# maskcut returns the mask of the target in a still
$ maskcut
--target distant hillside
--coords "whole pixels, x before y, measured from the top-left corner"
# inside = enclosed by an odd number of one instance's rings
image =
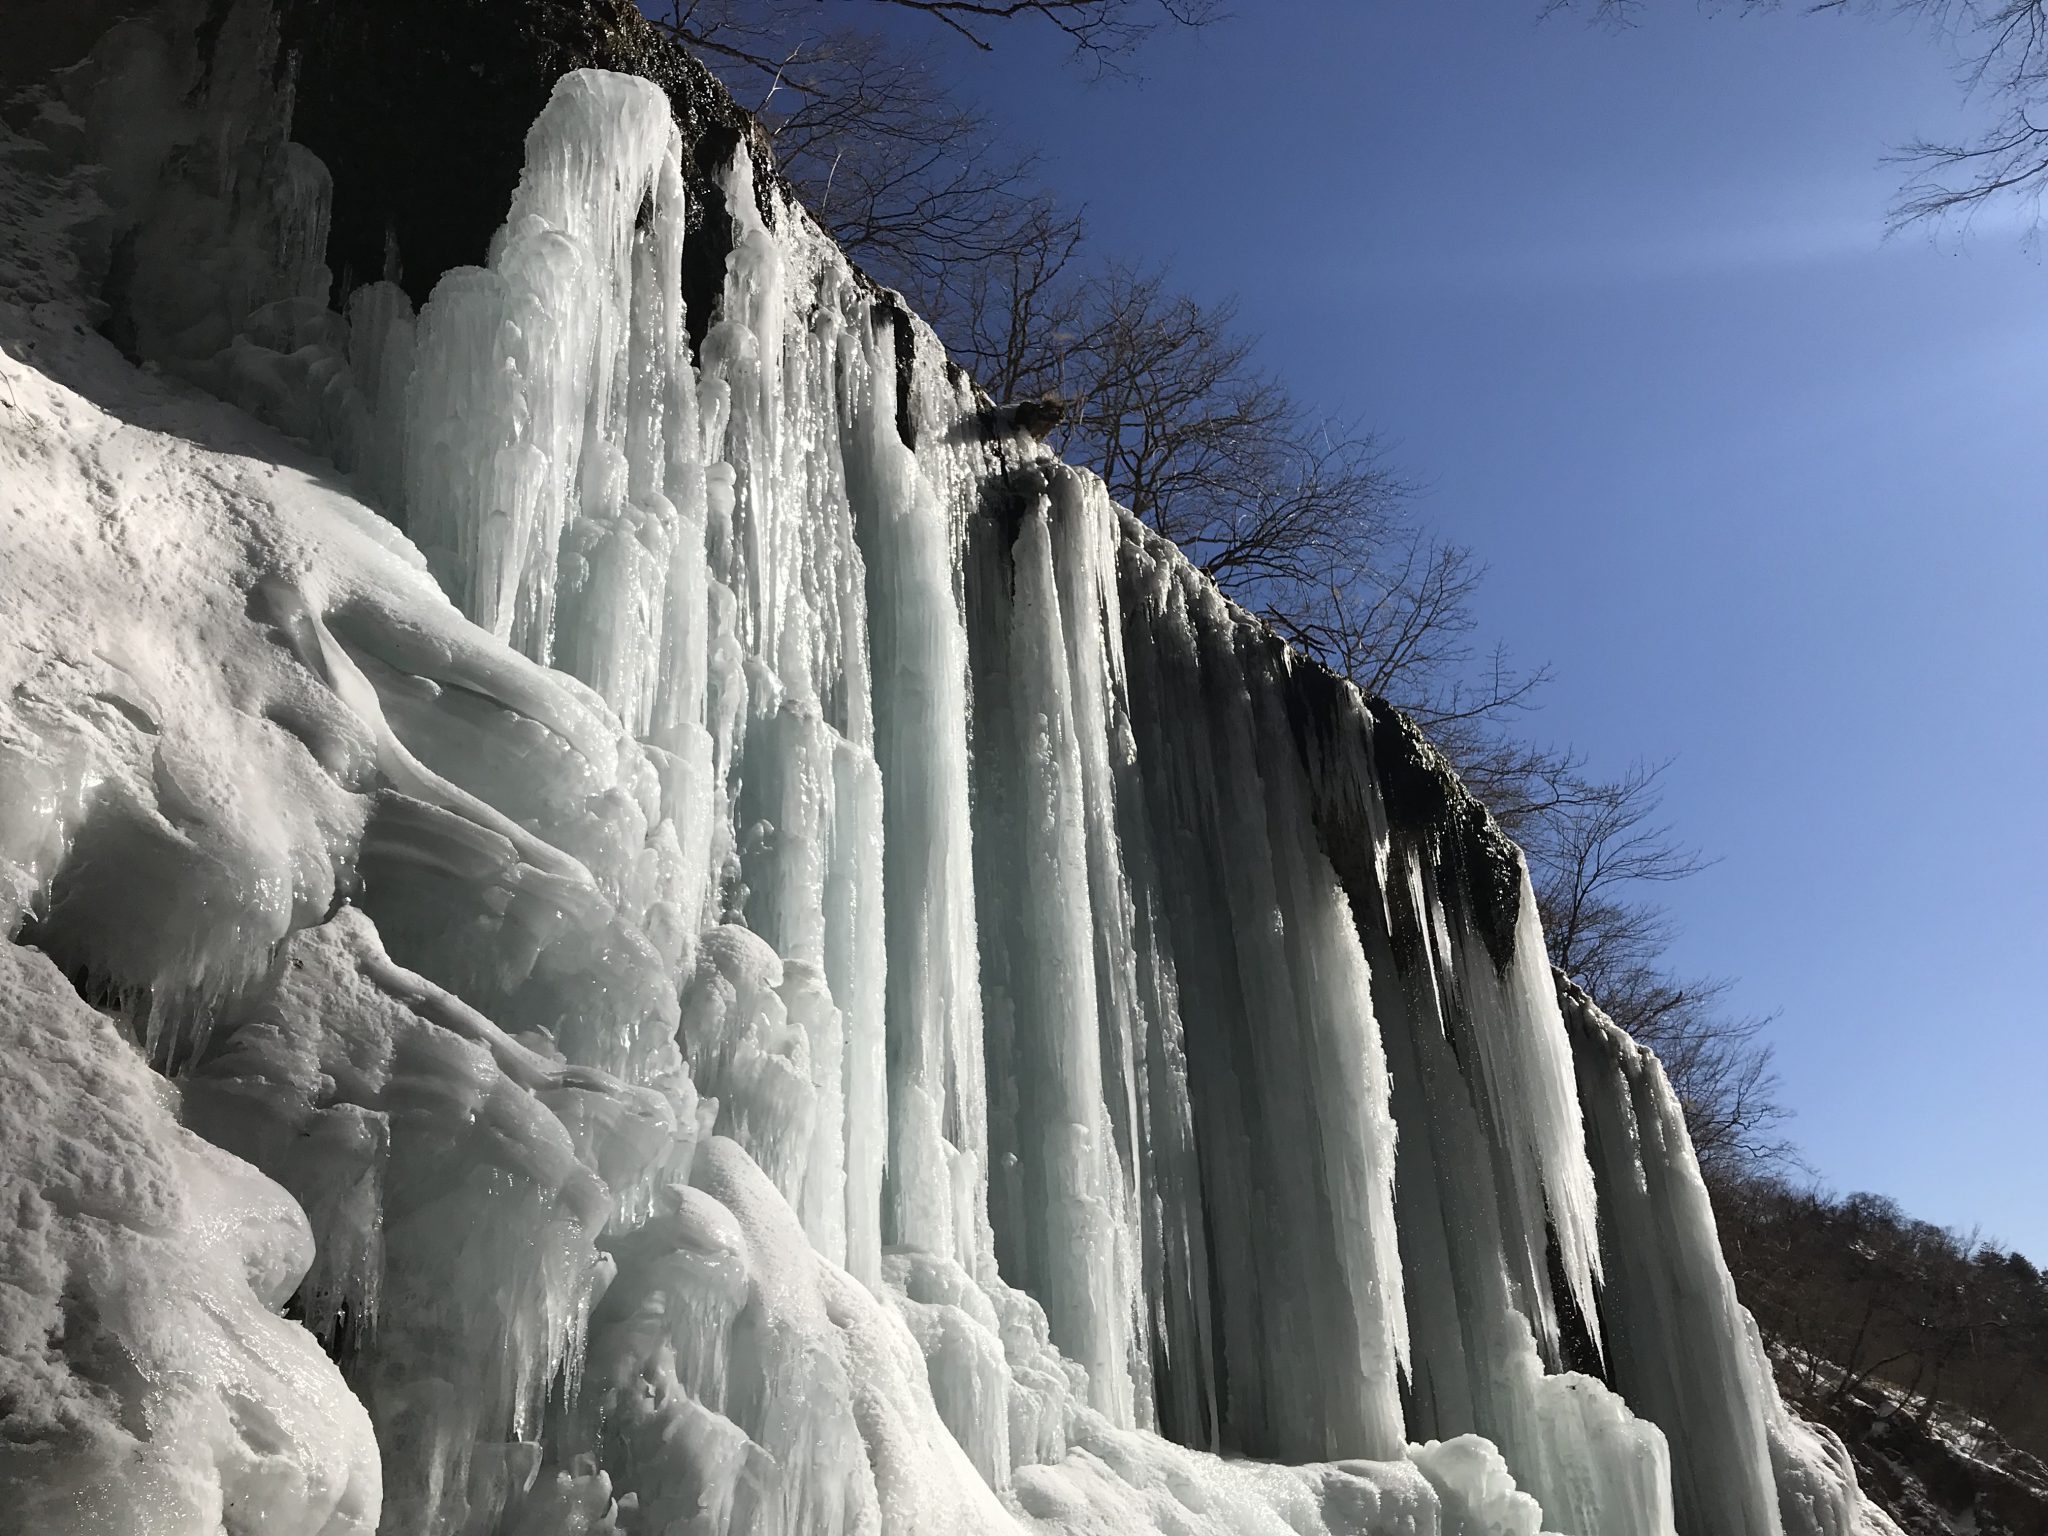
[[[1911,1218],[1890,1199],[1862,1192],[1838,1198],[1766,1179],[1717,1186],[1714,1196],[1724,1252],[1742,1298],[1758,1322],[1777,1368],[1781,1389],[1801,1413],[1834,1429],[1850,1448],[1865,1487],[1910,1534],[1928,1536],[1955,1531],[2041,1536],[2048,1528],[2048,1277],[2024,1255]]]

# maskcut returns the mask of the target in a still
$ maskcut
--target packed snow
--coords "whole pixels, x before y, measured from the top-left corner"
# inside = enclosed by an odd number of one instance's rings
[[[323,169],[284,141],[260,3],[240,0],[217,46],[254,52],[200,76],[178,19],[124,24],[0,149],[6,408],[0,424],[0,1026],[0,1174],[14,1220],[0,1250],[0,1496],[42,1536],[82,1533],[1150,1533],[1297,1536],[1839,1536],[1883,1530],[1834,1445],[1786,1415],[1727,1279],[1679,1111],[1657,1065],[1550,974],[1522,864],[1411,726],[1295,657],[1079,473],[989,411],[924,327],[857,274],[742,148],[717,188],[734,227],[722,299],[692,348],[680,283],[691,162],[665,97],[643,80],[570,74],[526,140],[526,173],[486,267],[449,272],[419,313],[388,283],[325,308]],[[115,227],[143,260],[130,362],[93,329],[92,275]],[[178,155],[152,102],[184,78]],[[179,267],[179,238],[223,254]],[[1568,1337],[1602,1374],[1565,1370]]]

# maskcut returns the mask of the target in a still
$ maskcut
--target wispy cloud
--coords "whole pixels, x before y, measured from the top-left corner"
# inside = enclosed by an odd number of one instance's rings
[[[1666,223],[1662,228],[1616,228],[1608,231],[1544,229],[1522,238],[1507,230],[1417,242],[1414,228],[1400,231],[1401,248],[1371,238],[1363,243],[1364,268],[1373,277],[1428,287],[1557,288],[1708,281],[1937,252],[1961,256],[1987,243],[2015,243],[2031,238],[2033,211],[2016,207],[1984,208],[1970,223],[1889,231],[1880,213],[1819,215],[1804,213],[1763,221]]]

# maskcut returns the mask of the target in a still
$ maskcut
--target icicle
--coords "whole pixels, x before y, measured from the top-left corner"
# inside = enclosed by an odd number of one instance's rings
[[[949,1148],[986,1162],[987,1114],[968,794],[966,640],[955,588],[955,558],[949,520],[913,456],[897,436],[891,400],[881,392],[895,373],[876,356],[884,337],[871,334],[867,346],[868,395],[853,413],[847,453],[848,484],[868,580],[870,647],[875,684],[876,754],[884,789],[884,909],[886,925],[889,1135],[882,1230],[883,1241],[975,1262],[977,1234],[961,1227],[951,1194]]]
[[[980,706],[975,741],[978,901],[985,925],[982,973],[991,1087],[991,1151],[999,1166],[990,1197],[999,1260],[1006,1275],[1045,1305],[1055,1342],[1088,1371],[1091,1403],[1117,1423],[1130,1424],[1136,1415],[1129,1332],[1136,1313],[1135,1247],[1125,1206],[1127,1192],[1104,1096],[1105,1043],[1121,1058],[1122,1042],[1104,1032],[1131,1022],[1102,1016],[1088,855],[1091,830],[1046,501],[1041,498],[1024,515],[1010,548],[987,550],[968,585],[969,599],[977,608],[975,683]]]
[[[1394,1130],[1367,965],[1344,894],[1317,841],[1300,762],[1272,748],[1289,740],[1277,644],[1252,632],[1170,551],[1133,534],[1124,541],[1122,578],[1138,752],[1159,863],[1203,878],[1161,877],[1160,899],[1174,956],[1197,1143],[1242,1150],[1202,1161],[1210,1285],[1218,1318],[1220,1440],[1252,1452],[1296,1456],[1390,1454],[1402,1437],[1397,1384],[1406,1331],[1393,1216]]]
[[[562,540],[582,518],[617,526],[629,494],[642,496],[641,520],[654,519],[657,544],[642,557],[619,551],[629,570],[584,578],[573,563],[606,535],[587,529],[572,553],[571,625],[600,631],[581,642],[583,664],[629,719],[644,712],[643,660],[622,663],[618,653],[650,649],[658,600],[647,586],[662,569],[653,405],[667,398],[664,380],[685,366],[678,349],[680,239],[683,216],[679,137],[662,92],[648,83],[590,70],[566,76],[528,136],[526,169],[486,271],[458,271],[443,280],[421,314],[408,402],[405,520],[459,605],[483,627],[542,661],[554,656]],[[614,634],[620,580],[636,588],[648,621]],[[627,439],[637,446],[632,465],[620,463]]]

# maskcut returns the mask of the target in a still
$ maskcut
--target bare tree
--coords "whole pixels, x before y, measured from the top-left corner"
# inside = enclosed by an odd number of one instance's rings
[[[2000,104],[1999,118],[1977,138],[1963,141],[1915,140],[1903,146],[1896,158],[1915,169],[1893,210],[1895,222],[1905,223],[1969,210],[2007,195],[2028,202],[2038,223],[2042,195],[2048,188],[2048,0],[1890,0],[1889,9],[1925,18],[1942,35],[1962,39],[1961,79],[1968,91],[1983,93]],[[1850,0],[1826,0],[1822,8],[1843,8]]]
[[[1183,25],[1202,25],[1217,13],[1213,0],[868,0],[869,5],[930,20],[979,50],[991,50],[995,33],[1005,24],[1023,21],[1042,23],[1065,35],[1081,54],[1111,59],[1129,52],[1162,20]],[[672,0],[671,11],[680,26],[701,26],[699,18],[715,9],[707,0]],[[755,11],[790,10],[790,6],[758,3],[749,8]]]
[[[787,0],[676,0],[662,24],[708,63],[761,125],[780,166],[813,214],[847,252],[881,280],[902,290],[918,310],[946,330],[956,326],[982,269],[1041,239],[1079,235],[1079,217],[1062,214],[1037,183],[1035,157],[1002,144],[983,113],[954,96],[930,44],[838,20],[843,13]],[[870,0],[870,11],[893,0]]]
[[[1501,773],[1528,754],[1506,750],[1485,728],[1529,702],[1549,674],[1515,670],[1504,651],[1475,655],[1472,597],[1485,571],[1464,547],[1431,536],[1416,515],[1413,493],[1374,435],[1353,425],[1320,420],[1257,363],[1255,341],[1237,327],[1234,304],[1202,302],[1173,290],[1160,272],[1110,264],[1083,278],[1072,273],[1078,234],[1057,225],[979,273],[963,349],[979,377],[1006,398],[1051,397],[1064,413],[1052,441],[1067,458],[1098,471],[1114,497],[1175,544],[1231,598],[1260,614],[1303,650],[1486,759]]]
[[[1660,781],[1669,763],[1636,764],[1613,783],[1583,786],[1583,793],[1545,820],[1541,834],[1527,848],[1551,895],[1543,914],[1556,965],[1593,989],[1596,997],[1630,968],[1663,951],[1671,937],[1669,920],[1660,910],[1634,899],[1642,886],[1684,879],[1705,867],[1700,854],[1676,841],[1669,825],[1655,819],[1661,806]]]
[[[1891,158],[1907,169],[1908,178],[1890,212],[1894,227],[1970,212],[1993,201],[2016,198],[2028,206],[2038,225],[2043,196],[2048,193],[2048,0],[1807,0],[1804,9],[1908,17],[1924,22],[1932,35],[1955,50],[1957,79],[1966,93],[1997,104],[1996,119],[1976,137],[1958,140],[1916,139],[1899,146]],[[1650,0],[1543,0],[1541,15],[1575,10],[1609,25],[1631,25]],[[1781,0],[1728,0],[1742,11],[1775,10]]]
[[[1081,236],[1080,216],[1062,209],[1038,184],[1036,154],[1001,141],[983,112],[962,102],[950,89],[942,48],[949,42],[988,51],[1005,29],[1037,25],[1061,35],[1086,68],[1115,73],[1158,25],[1201,27],[1216,15],[1215,0],[874,0],[824,7],[811,0],[668,0],[652,19],[704,59],[761,125],[782,168],[822,226],[873,275],[898,289],[950,340],[967,330],[981,291],[994,285],[985,272],[1021,251],[1052,244],[1071,253]]]
[[[1776,1015],[1749,1015],[1732,1011],[1727,1004],[1728,981],[1724,978],[1676,979],[1654,965],[1625,977],[1609,994],[1633,1036],[1656,1053],[1680,1098],[1697,1155],[1709,1177],[1721,1181],[1766,1170],[1799,1166],[1799,1158],[1782,1129],[1790,1114],[1782,1102],[1767,1035]]]
[[[1732,1012],[1727,1006],[1728,983],[1720,978],[1678,978],[1663,963],[1675,933],[1670,917],[1647,893],[1654,887],[1687,878],[1707,866],[1699,852],[1678,840],[1660,816],[1663,764],[1638,763],[1617,779],[1601,782],[1567,768],[1554,779],[1555,797],[1513,828],[1527,852],[1552,962],[1583,985],[1613,1019],[1658,1054],[1687,1113],[1688,1126],[1704,1166],[1723,1175],[1784,1162],[1791,1150],[1778,1131],[1787,1115],[1777,1097],[1769,1044],[1762,1038],[1772,1020]]]
[[[1081,218],[1035,204],[1027,218],[1015,225],[1009,248],[990,260],[977,263],[953,286],[958,300],[940,322],[947,343],[979,384],[1000,402],[1042,397],[1059,402],[1063,414],[1067,395],[1082,375],[1079,360],[1088,342],[1092,321],[1086,289],[1077,277],[1086,230]]]
[[[1081,56],[1109,63],[1126,56],[1161,23],[1199,27],[1219,15],[1217,0],[865,0],[870,25],[887,13],[926,20],[981,52],[993,49],[996,33],[1014,23],[1039,23],[1063,35]],[[775,45],[815,28],[820,5],[807,0],[669,0],[666,11],[654,17],[689,44],[758,65],[773,58]]]

